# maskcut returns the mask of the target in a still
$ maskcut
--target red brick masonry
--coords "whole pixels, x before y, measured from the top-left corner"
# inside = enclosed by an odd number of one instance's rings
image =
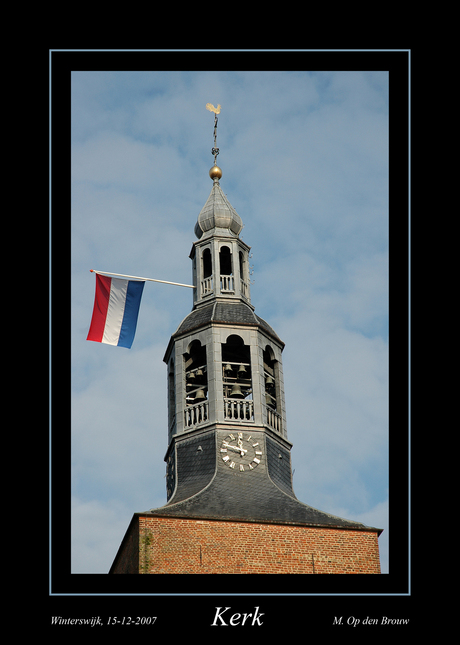
[[[173,518],[135,514],[120,548],[110,573],[183,574],[223,574],[263,573],[268,574],[380,574],[378,534],[375,530],[350,530],[342,528],[325,528],[263,523]]]

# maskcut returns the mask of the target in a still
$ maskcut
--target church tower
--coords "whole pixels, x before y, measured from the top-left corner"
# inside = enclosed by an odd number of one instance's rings
[[[290,452],[293,445],[288,441],[282,359],[284,343],[268,323],[256,314],[250,298],[249,258],[250,248],[239,236],[244,224],[221,188],[222,170],[215,164],[219,148],[213,147],[214,164],[209,173],[213,183],[210,194],[197,218],[195,229],[196,239],[190,253],[194,286],[192,311],[181,321],[170,340],[164,358],[167,368],[168,414],[168,447],[165,455],[167,499],[166,506],[135,514],[110,571],[116,573],[379,573],[378,538],[381,530],[323,512],[298,501],[293,489]],[[214,132],[216,138],[217,111]]]
[[[212,192],[198,216],[195,228],[197,239],[190,254],[193,266],[194,302],[192,311],[180,324],[171,339],[164,358],[168,367],[169,435],[167,456],[167,506],[164,510],[171,514],[181,513],[184,508],[211,516],[253,519],[260,514],[256,507],[269,506],[263,515],[275,513],[273,490],[269,495],[267,489],[274,485],[280,495],[278,502],[282,507],[284,494],[293,496],[289,453],[291,445],[287,440],[282,361],[283,343],[271,327],[255,313],[250,298],[249,259],[250,248],[238,237],[244,224],[224,194],[220,185],[222,170],[214,164],[209,173],[213,181]]]

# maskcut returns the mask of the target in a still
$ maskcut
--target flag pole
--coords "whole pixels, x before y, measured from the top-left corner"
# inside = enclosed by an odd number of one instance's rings
[[[90,272],[95,272],[93,273],[110,276],[115,276],[132,279],[137,280],[146,281],[150,281],[168,284],[185,287],[192,288],[196,287],[193,285],[179,283],[149,278],[136,276],[127,275],[115,273],[111,273],[90,269]]]

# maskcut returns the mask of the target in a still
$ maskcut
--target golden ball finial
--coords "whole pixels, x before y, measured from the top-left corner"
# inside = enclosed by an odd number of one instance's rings
[[[222,170],[216,165],[215,165],[210,169],[209,174],[209,176],[213,179],[215,178],[220,179],[222,176]]]

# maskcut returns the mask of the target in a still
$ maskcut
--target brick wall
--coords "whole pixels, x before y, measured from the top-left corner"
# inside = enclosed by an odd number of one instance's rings
[[[227,573],[232,574],[252,573],[351,574],[380,574],[380,569],[377,532],[256,523],[172,518],[144,515],[135,515],[110,573],[187,574]],[[137,558],[138,570],[134,569]]]

